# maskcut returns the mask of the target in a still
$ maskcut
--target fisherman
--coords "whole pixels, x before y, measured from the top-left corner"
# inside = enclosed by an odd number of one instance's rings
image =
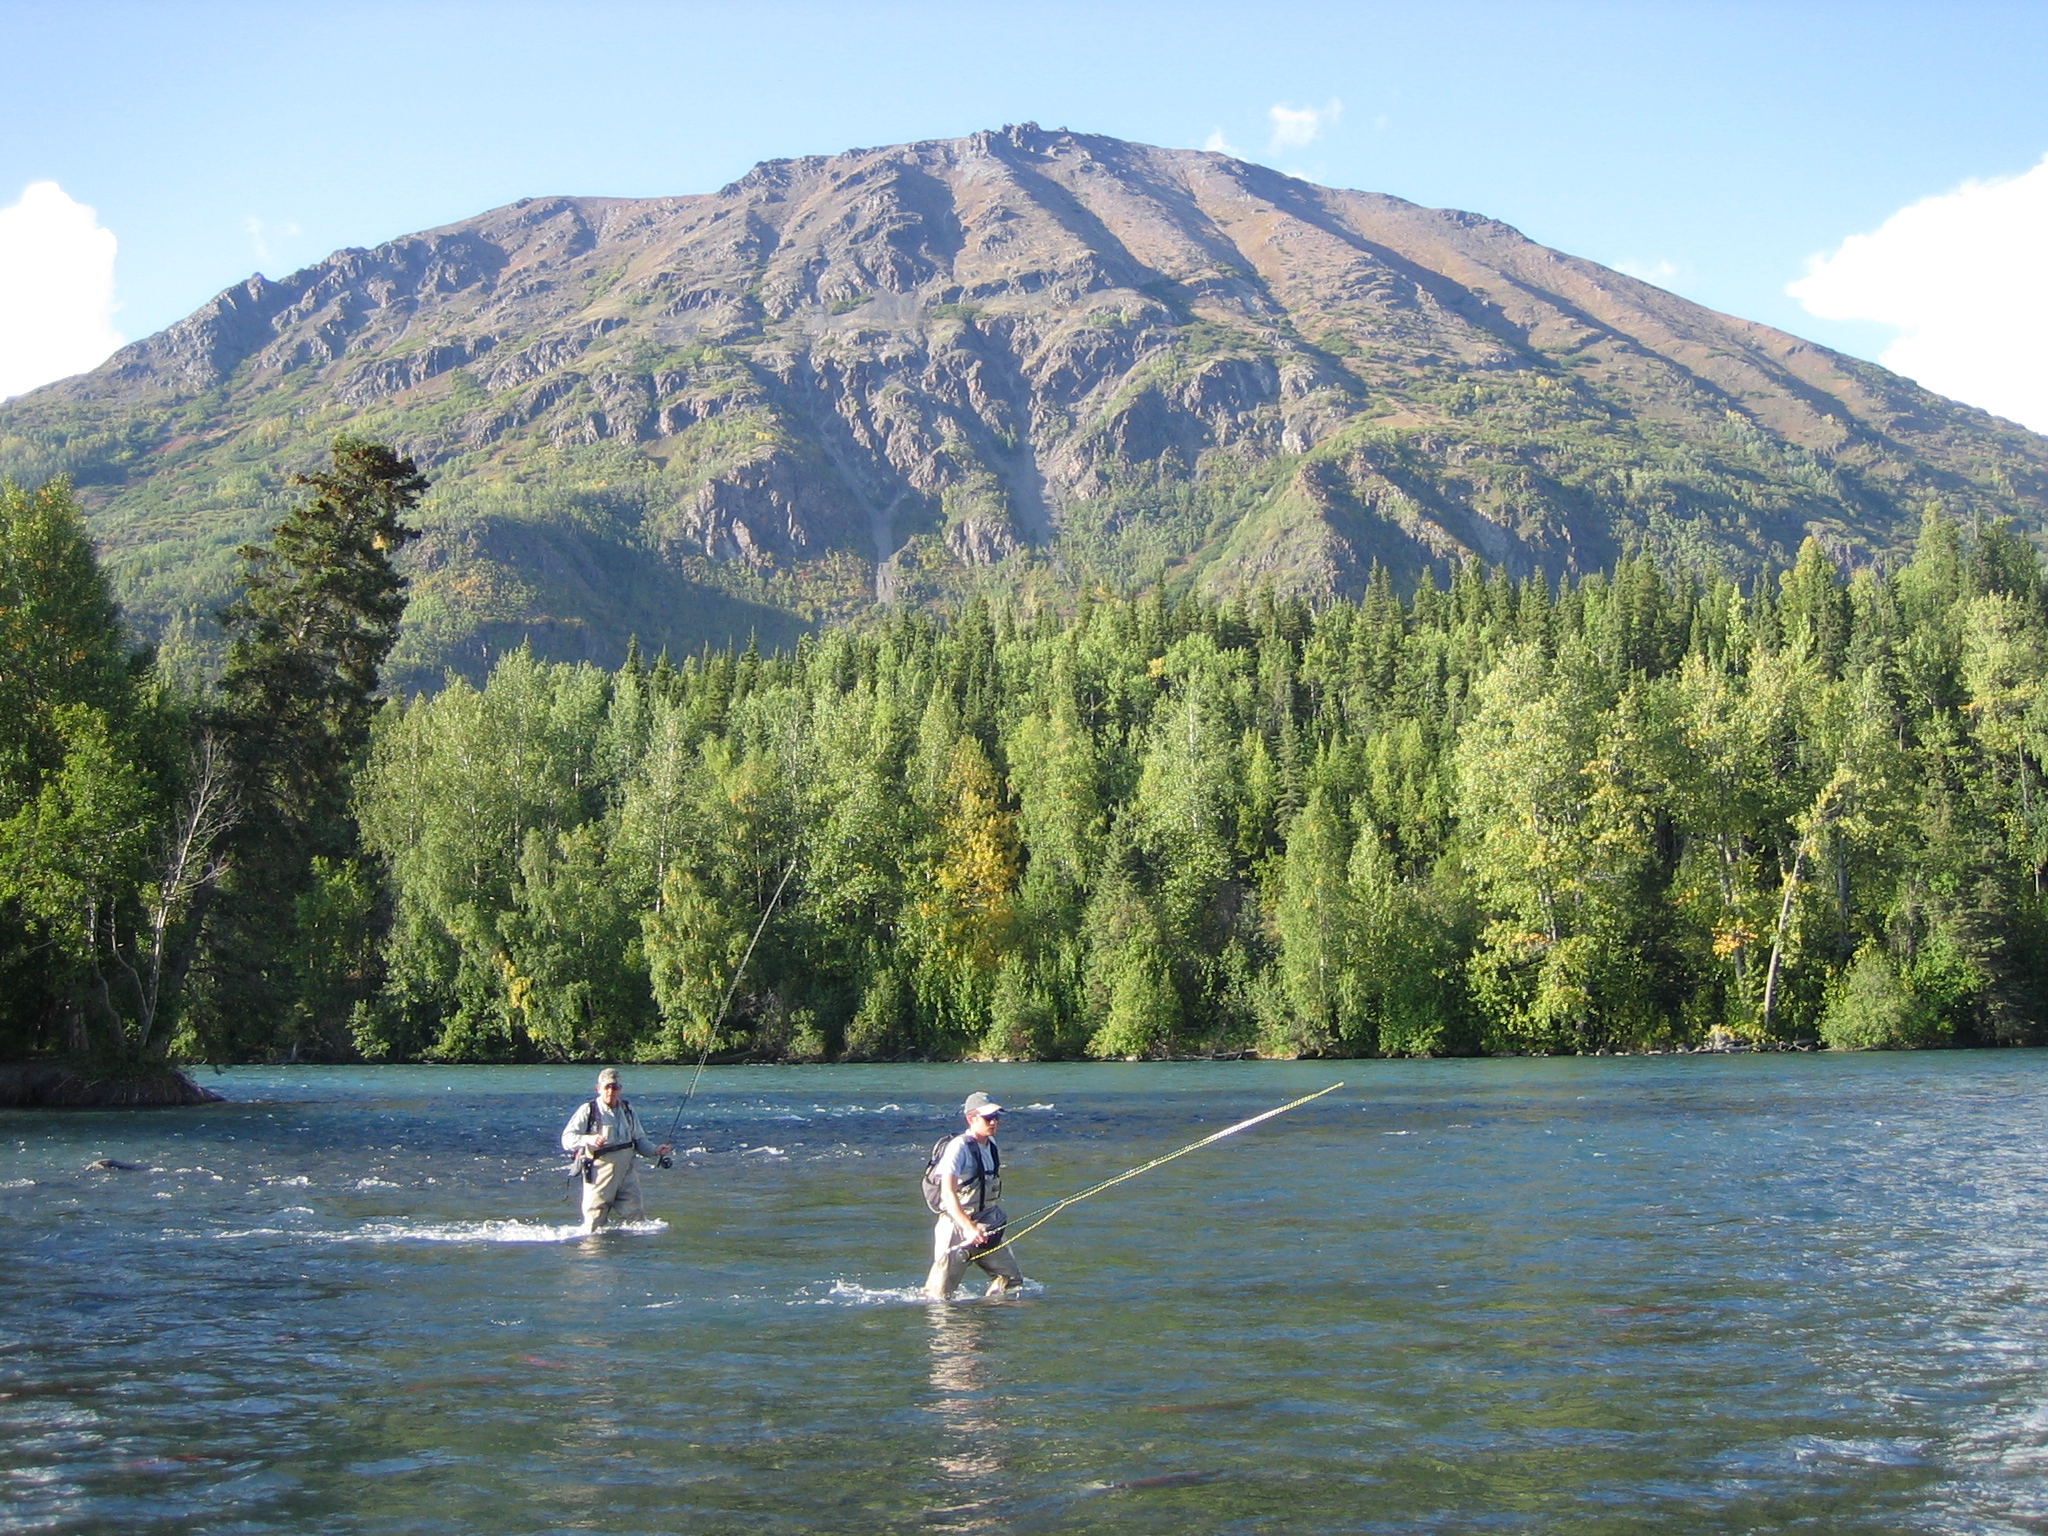
[[[935,1228],[933,1260],[924,1291],[933,1300],[947,1300],[956,1289],[970,1260],[992,1277],[986,1295],[1001,1296],[1021,1287],[1024,1281],[1013,1248],[1001,1245],[1007,1218],[1001,1208],[1000,1157],[993,1140],[1003,1108],[985,1092],[970,1093],[962,1106],[967,1129],[947,1143],[932,1165],[940,1214]]]
[[[580,1106],[571,1116],[560,1138],[563,1149],[573,1155],[583,1176],[582,1207],[585,1234],[592,1233],[610,1217],[625,1222],[645,1219],[637,1178],[637,1160],[642,1154],[667,1159],[673,1148],[668,1144],[654,1145],[641,1128],[630,1102],[623,1097],[620,1072],[607,1066],[597,1077],[597,1097]]]

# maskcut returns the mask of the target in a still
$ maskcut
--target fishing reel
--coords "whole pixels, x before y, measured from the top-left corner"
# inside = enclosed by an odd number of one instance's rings
[[[670,1155],[661,1155],[657,1160],[657,1166],[665,1171],[674,1168],[674,1158],[671,1153]]]

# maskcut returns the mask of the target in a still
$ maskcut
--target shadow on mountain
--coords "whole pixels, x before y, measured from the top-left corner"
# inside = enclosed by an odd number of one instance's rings
[[[645,547],[606,533],[576,526],[484,518],[429,532],[416,573],[407,632],[386,673],[394,691],[432,689],[450,670],[480,684],[496,656],[525,644],[543,659],[616,668],[635,638],[649,662],[665,650],[674,659],[706,647],[743,649],[752,641],[764,651],[789,649],[814,625],[784,608],[742,597],[692,577]]]

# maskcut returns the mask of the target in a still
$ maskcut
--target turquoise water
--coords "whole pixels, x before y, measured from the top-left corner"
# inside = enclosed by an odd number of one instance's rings
[[[687,1167],[644,1173],[649,1225],[582,1241],[553,1146],[590,1073],[542,1068],[242,1069],[213,1080],[234,1102],[201,1110],[0,1116],[0,1218],[10,1262],[0,1313],[0,1530],[114,1532],[1238,1532],[2040,1531],[2048,1518],[2048,1242],[2043,1238],[2046,1054],[1944,1053],[1902,1057],[1717,1057],[1408,1063],[732,1068],[709,1072],[681,1136]],[[931,1306],[916,1299],[930,1233],[916,1188],[925,1153],[977,1085],[1013,1106],[1001,1136],[1013,1215],[1341,1076],[1345,1090],[1071,1210],[1022,1246],[1033,1288],[1022,1300]],[[627,1093],[665,1125],[688,1071],[630,1069]]]

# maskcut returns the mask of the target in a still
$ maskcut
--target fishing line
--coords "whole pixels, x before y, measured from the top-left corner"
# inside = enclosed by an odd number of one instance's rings
[[[793,856],[783,874],[732,977],[728,990],[717,1014],[713,1016],[707,1031],[707,1038],[688,1089],[673,1118],[667,1134],[662,1138],[664,1143],[672,1144],[682,1116],[694,1095],[716,1037],[717,1028],[725,1016],[761,936],[797,863],[797,858]]]
[[[797,856],[792,856],[757,926],[732,979],[718,1012],[713,1018],[707,1031],[707,1039],[688,1090],[662,1140],[672,1146],[681,1117],[694,1094],[715,1039],[717,1027],[729,1009],[739,983],[763,932],[797,863]],[[568,1176],[569,1190],[564,1199],[574,1199],[579,1164],[573,1162]],[[672,1166],[672,1161],[664,1157],[659,1165],[665,1168]]]
[[[1078,1193],[1029,1214],[1028,1224],[1014,1231],[1007,1228],[1001,1241],[976,1250],[972,1242],[954,1245],[953,1252],[971,1251],[971,1257],[978,1259],[1007,1246],[1041,1227],[1066,1208],[1169,1162],[1320,1098],[1346,1085],[1340,1082],[1244,1120],[1183,1147],[1112,1177]]]

